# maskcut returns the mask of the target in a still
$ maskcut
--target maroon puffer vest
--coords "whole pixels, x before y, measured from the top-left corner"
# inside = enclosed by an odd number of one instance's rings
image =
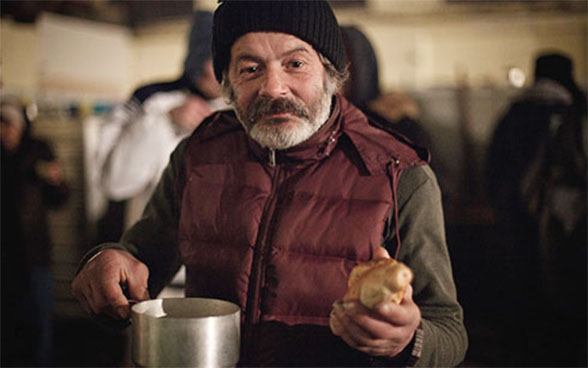
[[[386,219],[394,208],[396,183],[402,169],[422,163],[415,151],[395,139],[390,133],[370,125],[364,115],[339,95],[331,118],[310,140],[292,149],[275,152],[275,165],[270,160],[271,153],[250,139],[232,114],[219,112],[214,119],[193,135],[185,153],[183,198],[179,229],[179,247],[186,270],[186,296],[212,297],[232,301],[241,306],[244,318],[243,339],[249,340],[260,326],[280,326],[271,330],[278,334],[255,348],[244,341],[244,354],[260,349],[264,354],[286,356],[282,350],[286,344],[287,326],[302,325],[327,326],[332,303],[345,293],[350,270],[359,262],[371,260],[374,248],[381,245]],[[247,362],[276,364],[275,357],[249,357]],[[273,336],[269,329],[264,335]]]

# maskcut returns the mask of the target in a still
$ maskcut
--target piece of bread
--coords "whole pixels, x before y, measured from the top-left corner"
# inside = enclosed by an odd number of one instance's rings
[[[348,289],[343,298],[343,302],[359,299],[362,304],[369,308],[373,308],[382,301],[391,301],[399,305],[406,291],[407,286],[412,282],[413,274],[410,268],[403,263],[390,258],[385,259],[375,260],[359,265],[353,268],[348,279]]]

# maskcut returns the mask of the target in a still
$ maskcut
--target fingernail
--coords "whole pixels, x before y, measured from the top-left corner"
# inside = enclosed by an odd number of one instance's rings
[[[342,302],[341,305],[343,309],[346,313],[352,314],[355,313],[356,309],[355,304],[352,302]]]
[[[390,304],[390,302],[383,302],[385,303],[380,303],[380,305],[378,307],[378,311],[382,314],[387,314],[391,312],[392,307]]]
[[[335,318],[331,318],[330,321],[329,325],[334,335],[339,336],[340,336],[341,332],[340,329],[340,325],[337,319]]]

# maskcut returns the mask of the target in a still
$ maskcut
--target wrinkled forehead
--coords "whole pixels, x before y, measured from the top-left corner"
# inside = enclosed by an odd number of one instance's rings
[[[234,43],[231,48],[230,62],[233,63],[243,57],[254,57],[262,59],[276,57],[280,58],[296,52],[301,52],[318,59],[318,53],[311,44],[293,35],[280,32],[248,32],[237,39]]]

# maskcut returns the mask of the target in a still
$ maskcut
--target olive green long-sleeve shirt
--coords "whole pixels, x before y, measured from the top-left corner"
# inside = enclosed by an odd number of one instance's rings
[[[440,190],[433,172],[427,165],[405,170],[401,176],[398,187],[399,224],[402,243],[398,259],[411,267],[415,276],[413,283],[413,298],[421,311],[424,334],[421,356],[416,366],[453,366],[459,364],[464,358],[468,343],[467,333],[463,324],[463,311],[458,302],[445,236],[445,227],[443,217]]]
[[[400,177],[398,187],[398,224],[402,245],[398,254],[398,259],[411,267],[415,275],[413,283],[413,299],[420,308],[422,317],[422,333],[412,348],[412,354],[421,356],[416,362],[416,366],[454,366],[460,363],[464,358],[468,343],[467,335],[463,322],[463,311],[458,302],[446,241],[440,190],[435,175],[427,165],[406,169]],[[177,231],[181,201],[181,188],[176,188],[178,174],[183,163],[183,154],[186,144],[185,140],[176,149],[164,174],[144,212],[142,219],[124,234],[120,243],[107,243],[93,249],[85,258],[82,264],[94,254],[103,249],[116,248],[128,251],[147,265],[150,271],[149,282],[150,295],[155,296],[170,281],[180,266],[180,259],[176,244]],[[383,235],[383,244],[392,255],[397,245],[394,217],[392,213],[389,217],[387,235]]]

